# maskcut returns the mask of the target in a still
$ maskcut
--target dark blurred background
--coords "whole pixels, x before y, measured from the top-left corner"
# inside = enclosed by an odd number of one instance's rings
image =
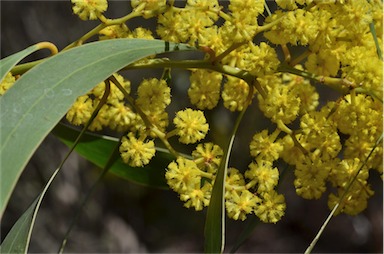
[[[83,253],[88,252],[122,252],[126,253],[151,252],[174,253],[203,251],[205,211],[199,212],[184,208],[176,193],[139,186],[108,174],[99,185],[84,209],[79,221],[71,233],[65,252]],[[72,14],[70,1],[1,1],[1,58],[5,57],[38,42],[45,41],[53,42],[60,50],[97,25],[96,21],[82,21],[76,16]],[[39,213],[32,235],[30,252],[57,252],[61,241],[82,198],[95,182],[101,170],[73,153],[48,192]],[[293,186],[293,174],[289,171],[279,191],[285,194],[287,205],[286,215],[277,225],[260,223],[253,232],[250,238],[238,251],[243,253],[270,252],[304,252],[329,213],[325,194],[321,200],[309,201],[296,196]],[[382,181],[376,173],[371,178],[375,196],[369,200],[368,210],[355,217],[340,215],[332,219],[315,248],[315,252],[360,253],[383,253],[382,212]],[[40,146],[23,173],[17,185],[1,222],[1,239],[2,241],[14,223],[41,191],[47,180],[63,158],[69,149],[50,134]],[[241,125],[230,163],[240,169],[245,169],[251,160],[248,150],[248,145],[240,147],[240,143],[247,144],[256,131],[270,126],[257,109],[254,102],[246,116],[246,122]],[[211,120],[220,122],[210,126],[211,132],[220,133],[209,138],[220,143],[228,133],[235,115],[219,108],[207,117]],[[177,98],[185,96],[188,83],[188,76],[186,71],[176,71],[174,79],[183,86],[174,89],[173,99],[173,108],[183,108],[189,105],[187,100]],[[244,222],[227,220],[226,235],[227,252],[250,220]],[[124,15],[130,11],[130,3],[126,1],[110,1],[106,17],[116,18]],[[128,24],[133,27],[151,25],[155,24],[155,20],[146,20],[136,19]],[[32,55],[27,61],[47,56],[48,52],[42,51]],[[128,72],[126,76],[134,83],[140,81],[141,77]]]

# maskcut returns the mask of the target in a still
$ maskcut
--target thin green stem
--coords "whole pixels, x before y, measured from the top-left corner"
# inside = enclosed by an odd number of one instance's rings
[[[347,186],[344,192],[335,206],[330,213],[318,232],[313,240],[307,249],[306,248],[305,254],[307,254],[311,253],[314,247],[318,241],[321,235],[331,219],[334,214],[340,205],[343,201],[353,184],[356,181],[357,177],[363,168],[367,163],[368,160],[371,156],[376,148],[382,140],[383,138],[383,134],[381,134],[381,135],[376,141],[376,142],[370,152],[361,165],[352,179]]]
[[[243,42],[241,43],[234,43],[227,49],[222,53],[216,57],[214,58],[214,62],[218,63],[219,62],[225,57],[233,51],[245,44],[248,42]]]
[[[268,15],[269,16],[273,15],[272,14],[269,7],[267,3],[267,1],[265,1],[264,4],[265,10],[267,11]]]
[[[71,223],[64,237],[59,250],[58,253],[62,254],[67,243],[69,235],[80,217],[82,209],[88,201],[91,196],[94,192],[96,188],[101,181],[109,170],[114,162],[115,162],[115,155],[118,154],[118,151],[121,140],[121,137],[119,141],[113,150],[107,162],[102,171],[98,177],[95,183],[94,183],[86,194],[86,195],[81,202],[81,203],[74,216],[72,219]]]
[[[305,51],[295,58],[291,60],[289,64],[290,66],[294,66],[298,64],[308,57],[310,55],[311,51],[309,50],[305,50]]]
[[[262,25],[264,26],[259,26],[257,29],[257,31],[255,35],[259,33],[267,31],[273,28],[273,26],[274,26],[281,22],[281,21],[285,16],[286,15],[282,16],[275,20],[269,23]]]
[[[91,124],[97,115],[101,108],[106,102],[110,92],[110,84],[109,80],[105,80],[105,90],[103,95],[95,110],[93,112],[90,118],[80,133],[70,151],[71,152],[72,152],[80,140],[80,139],[85,132]],[[58,253],[63,253],[68,237],[80,214],[80,210],[78,210],[69,227],[64,237],[60,247]],[[80,207],[80,208],[84,206],[85,202],[87,201],[91,193],[88,193],[86,197],[83,201]],[[68,158],[66,157],[63,161],[62,164]],[[107,163],[106,167],[108,164],[108,169],[110,165]],[[62,166],[61,164],[60,167]],[[104,175],[103,173],[102,176]]]
[[[135,69],[158,68],[170,68],[193,69],[206,69],[218,72],[224,74],[242,79],[248,83],[253,83],[255,78],[252,74],[247,71],[234,67],[226,65],[217,64],[212,64],[212,62],[205,60],[185,60],[175,61],[167,59],[150,59],[143,63],[134,63],[123,69]]]
[[[80,38],[77,40],[73,42],[64,48],[63,51],[67,50],[74,47],[78,46],[82,44],[89,39],[95,35],[96,35],[103,29],[109,26],[122,24],[132,18],[141,16],[141,11],[142,10],[138,9],[133,12],[132,12],[125,16],[117,19],[105,19],[104,15],[101,19],[103,23],[100,24],[95,27]]]
[[[100,24],[88,32],[80,38],[77,40],[66,46],[62,51],[68,50],[69,49],[83,44],[83,42],[84,42],[90,38],[95,35],[100,31],[106,27],[108,26],[103,23]]]
[[[356,84],[346,79],[340,78],[329,77],[323,76],[319,76],[312,73],[297,69],[293,67],[283,63],[284,64],[280,64],[277,70],[279,72],[284,72],[293,74],[312,80],[319,82],[328,86],[344,94],[348,93],[350,90],[356,87]]]
[[[378,39],[377,40],[376,30],[373,22],[372,21],[369,25],[370,29],[370,31],[374,39],[377,54],[380,60],[383,61],[383,58],[382,53]]]

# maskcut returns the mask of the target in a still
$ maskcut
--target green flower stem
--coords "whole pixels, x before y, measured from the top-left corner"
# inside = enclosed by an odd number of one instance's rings
[[[79,39],[73,42],[64,48],[62,51],[68,50],[68,49],[84,44],[82,43],[98,33],[100,31],[106,27],[108,26],[103,23],[101,23],[90,31],[88,32]]]
[[[123,94],[125,98],[126,99],[127,99],[130,104],[140,116],[143,120],[147,128],[152,128],[152,124],[148,119],[143,111],[138,107],[137,106],[133,99],[120,83],[113,75],[109,77],[109,80],[111,80]]]
[[[283,18],[285,18],[286,15],[284,15],[275,20],[270,23],[264,24],[263,26],[259,26],[257,29],[257,31],[255,35],[259,33],[267,31],[273,28],[273,26],[277,25]]]
[[[159,130],[156,126],[153,126],[151,129],[162,142],[166,147],[176,158],[181,156],[171,145],[168,140],[165,134]],[[183,157],[185,157],[184,155]]]
[[[225,20],[226,21],[231,22],[232,18],[230,15],[222,11],[220,11],[219,14],[219,16]]]
[[[295,133],[293,132],[290,134],[289,134],[292,139],[294,142],[295,146],[299,148],[301,152],[305,155],[309,153],[308,152],[301,144],[297,139]]]
[[[292,134],[292,130],[287,126],[286,125],[282,120],[277,120],[276,125],[277,123],[278,130],[279,128],[282,132],[283,131],[288,134]]]
[[[136,10],[123,17],[116,19],[107,19],[103,16],[99,17],[102,21],[103,22],[88,32],[79,39],[74,42],[73,42],[64,48],[63,51],[80,45],[87,40],[95,35],[96,35],[103,29],[109,26],[122,24],[132,18],[141,16],[141,9],[136,9]]]
[[[177,129],[174,129],[172,130],[168,132],[167,131],[166,137],[167,139],[177,135],[178,131]]]
[[[351,89],[356,87],[356,84],[346,79],[330,77],[320,76],[301,70],[295,68],[284,63],[280,64],[277,70],[279,72],[285,72],[297,75],[318,82],[322,83],[344,94],[348,93]]]
[[[274,132],[270,135],[270,140],[271,142],[275,142],[275,141],[280,133],[281,133],[281,130],[278,128],[276,128]]]
[[[11,73],[14,75],[19,75],[23,74],[30,69],[36,65],[42,62],[48,58],[48,57],[43,59],[27,63],[18,65],[12,68]],[[51,53],[52,56],[57,54],[58,52],[56,45],[50,42],[41,42],[36,44],[39,50],[44,49],[49,49]]]
[[[210,173],[200,170],[199,171],[200,176],[201,176],[208,179],[213,180],[214,180],[214,175]]]
[[[291,60],[289,64],[290,66],[294,66],[298,64],[308,57],[311,53],[311,51],[309,50],[305,50],[305,51],[295,58]]]
[[[218,72],[227,75],[235,77],[242,79],[249,84],[250,84],[258,89],[260,93],[265,95],[265,92],[261,89],[260,84],[256,81],[256,77],[249,72],[248,71],[226,65],[222,65],[205,60],[185,60],[173,61],[168,59],[162,58],[164,59],[150,59],[145,62],[134,63],[123,69],[129,70],[132,69],[163,68],[170,68],[193,69],[206,69]]]
[[[282,44],[281,46],[284,56],[285,62],[291,65],[290,63],[291,61],[291,54],[289,50],[289,49],[286,44]]]
[[[248,42],[243,42],[241,43],[234,43],[227,49],[222,53],[216,57],[214,58],[214,62],[220,62],[223,58],[229,54],[234,50],[235,50],[243,45],[244,45]]]
[[[257,181],[256,180],[252,180],[246,184],[245,187],[247,190],[248,190],[254,187],[257,183]]]

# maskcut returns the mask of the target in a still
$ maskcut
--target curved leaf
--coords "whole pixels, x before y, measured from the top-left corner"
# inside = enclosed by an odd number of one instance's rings
[[[17,63],[30,54],[40,49],[41,48],[37,45],[33,45],[21,51],[7,57],[3,59],[1,59],[0,64],[0,80],[4,80],[3,79],[6,75]]]
[[[2,163],[0,170],[1,177],[0,198],[0,215],[2,215],[16,183],[22,171],[35,150],[45,137],[49,133],[79,96],[83,94],[115,72],[135,61],[142,58],[167,51],[182,50],[189,50],[193,48],[183,44],[173,44],[158,40],[128,39],[116,39],[89,43],[57,54],[31,69],[18,80],[11,89],[0,98],[0,128],[1,132],[0,139],[0,159]]]
[[[108,171],[120,177],[138,184],[165,189],[169,189],[164,176],[165,169],[170,162],[175,159],[173,155],[161,149],[157,149],[156,155],[147,166],[139,168],[131,167],[124,163],[119,156],[114,157],[112,165]],[[75,148],[75,151],[80,155],[102,169],[106,164],[109,158],[111,152],[117,144],[118,140],[119,139],[106,136],[97,135],[90,133],[85,133],[78,144]],[[71,147],[80,132],[74,128],[59,124],[53,130],[53,134],[59,138],[63,143],[70,147]]]

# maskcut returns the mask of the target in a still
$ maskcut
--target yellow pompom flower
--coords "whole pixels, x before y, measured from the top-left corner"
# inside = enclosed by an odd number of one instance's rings
[[[136,115],[128,105],[127,105],[123,102],[117,102],[119,103],[114,103],[109,106],[109,112],[108,110],[110,120],[108,124],[109,127],[113,130],[115,130],[119,132],[123,132],[128,130],[133,124],[135,120],[136,116]]]
[[[204,169],[208,172],[211,173],[215,173],[221,161],[221,159],[223,155],[223,151],[219,146],[212,143],[205,143],[203,144],[198,144],[196,148],[192,153],[194,160],[199,166],[199,168]]]
[[[317,92],[315,87],[311,85],[310,81],[300,76],[295,75],[287,73],[283,73],[282,76],[282,80],[283,84],[287,84],[290,87],[295,90],[296,94],[300,97],[300,114],[304,114],[311,111],[315,110],[319,103],[319,95]],[[303,71],[302,65],[296,65],[295,68]]]
[[[165,174],[165,177],[169,186],[175,191],[179,193],[184,193],[194,189],[196,185],[200,185],[201,178],[200,175],[200,171],[195,162],[182,157],[178,157],[177,159],[169,164]]]
[[[381,108],[382,104],[374,101],[371,97],[363,94],[347,94],[340,102],[334,115],[333,116],[333,120],[337,123],[337,127],[342,133],[352,135],[360,135],[363,130],[368,128],[373,129],[377,129],[378,132],[381,132],[383,115]]]
[[[80,19],[85,20],[96,20],[100,14],[107,10],[108,6],[108,4],[107,0],[72,0],[70,1],[74,4],[72,8],[74,13],[80,17]]]
[[[122,160],[129,165],[133,167],[142,167],[148,164],[153,156],[154,156],[156,151],[154,143],[152,140],[144,141],[143,136],[138,139],[135,137],[134,133],[130,132],[127,136],[123,137],[119,150],[120,151]]]
[[[125,23],[120,23],[122,24],[109,26],[99,31],[99,39],[102,40],[120,38],[124,38],[128,37],[130,31],[129,30],[129,29]]]
[[[288,124],[295,120],[299,114],[300,106],[300,99],[297,95],[295,90],[291,89],[291,87],[283,85],[276,84],[273,86],[267,87],[268,91],[268,95],[265,99],[258,93],[259,107],[266,117],[270,118],[275,123],[280,120],[284,123]]]
[[[222,98],[224,102],[224,106],[231,111],[239,111],[243,110],[244,107],[249,93],[249,87],[247,83],[243,80],[238,78],[230,77],[228,77],[227,82],[225,82],[223,91],[222,92]]]
[[[253,157],[258,158],[269,161],[274,161],[278,159],[279,158],[279,154],[283,151],[283,145],[279,142],[275,142],[276,138],[279,133],[279,130],[277,130],[273,133],[270,135],[268,135],[268,130],[263,130],[263,131],[254,135],[250,144],[250,152]]]
[[[247,214],[251,214],[257,206],[260,201],[260,198],[259,198],[248,190],[244,190],[239,193],[236,191],[231,191],[230,195],[228,195],[229,197],[225,202],[225,206],[227,211],[228,217],[237,220],[239,219],[243,221],[246,219]]]
[[[295,165],[304,159],[304,155],[302,150],[296,145],[294,141],[290,135],[285,135],[280,141],[282,144],[284,148],[280,156],[285,162],[291,165]],[[303,144],[301,140],[303,136],[302,134],[296,134],[295,137],[303,147]],[[305,144],[304,147],[305,149]]]
[[[166,41],[177,42],[186,42],[189,37],[189,35],[186,29],[186,25],[183,17],[180,12],[175,9],[171,7],[168,11],[158,16],[157,28],[156,31],[160,38]]]
[[[262,221],[266,223],[275,223],[279,221],[281,219],[285,212],[286,207],[284,195],[278,194],[276,191],[272,190],[273,191],[263,193],[261,199],[261,204],[257,205],[254,212],[260,219]]]
[[[245,177],[255,182],[253,183],[258,185],[257,186],[257,192],[260,193],[264,192],[268,192],[274,189],[274,188],[277,184],[279,179],[279,172],[277,168],[275,166],[273,169],[272,163],[268,161],[262,161],[258,162],[253,162],[249,165],[249,169],[245,173]]]
[[[156,128],[162,132],[166,132],[165,131],[169,123],[169,119],[168,114],[166,111],[156,111],[146,110],[142,113],[144,113],[149,121],[152,125],[156,126]],[[154,137],[158,136],[152,131],[150,131],[150,135],[153,137]]]
[[[312,111],[304,115],[300,120],[300,125],[305,141],[308,145],[307,150],[311,150],[319,156],[324,160],[328,160],[336,157],[339,153],[342,148],[337,130],[335,124],[327,118],[329,112],[326,106],[320,111]]]
[[[1,82],[0,85],[0,96],[4,94],[15,82],[16,81],[14,76],[13,76],[11,72],[8,72],[7,74]]]
[[[75,103],[73,104],[69,110],[66,115],[66,119],[71,123],[74,125],[78,125],[85,124],[90,118],[94,109],[93,103],[91,99],[90,99],[88,95],[84,95],[77,98]]]
[[[322,50],[319,52],[310,54],[305,64],[305,66],[308,70],[310,72],[318,75],[327,76],[336,76],[340,67],[340,63],[336,56],[329,50]]]
[[[243,57],[245,64],[244,68],[254,75],[258,77],[274,73],[280,63],[276,53],[275,49],[270,46],[265,42],[261,42],[260,45],[256,45],[249,41],[248,45],[249,49],[249,53],[244,53]]]
[[[282,17],[281,22],[270,30],[264,33],[264,35],[267,39],[273,43],[278,44],[284,44],[289,43],[292,45],[299,45],[297,44],[305,45],[312,44],[316,40],[318,33],[319,25],[314,16],[312,12],[301,9],[294,9],[296,10],[285,12],[277,11],[266,19],[266,23],[271,22],[281,17]]]
[[[200,187],[200,183],[195,183],[195,187],[190,190],[184,192],[180,194],[180,200],[185,202],[184,205],[186,208],[194,207],[196,211],[200,211],[201,210],[205,207],[209,205],[210,200],[211,196],[212,186],[209,182],[205,182],[203,187]]]
[[[158,111],[162,111],[170,104],[171,100],[171,96],[170,92],[171,90],[167,84],[165,80],[161,79],[151,78],[153,79],[147,79],[142,81],[138,88],[137,93],[138,93],[138,97],[136,101],[137,105],[143,110]]]
[[[294,181],[294,187],[295,185],[297,195],[298,195],[306,199],[319,199],[326,190],[326,181],[332,167],[337,166],[337,160],[327,161],[326,162],[322,161],[316,156],[312,155],[311,158],[305,157],[303,161],[297,163],[296,167],[294,172],[296,177]]]
[[[187,108],[186,110],[178,111],[173,121],[176,127],[177,133],[180,142],[186,144],[194,143],[203,139],[206,135],[209,129],[207,122],[206,124],[206,119],[202,111],[198,110],[194,110]]]
[[[147,19],[157,15],[159,13],[166,7],[166,0],[131,0],[131,5],[133,9],[133,11],[140,11],[145,19]]]
[[[188,90],[188,95],[190,99],[192,104],[197,106],[200,109],[213,109],[217,104],[219,100],[220,96],[220,90],[222,78],[222,74],[205,70],[193,70],[191,74],[190,79],[191,84]]]
[[[232,191],[236,191],[240,189],[245,189],[245,181],[243,175],[238,169],[231,167],[227,169],[229,170],[228,171],[227,176],[225,182],[225,187],[226,191],[225,194],[225,198],[231,199]]]
[[[228,7],[230,11],[230,17],[232,18],[226,21],[223,27],[226,31],[226,36],[228,41],[235,43],[247,41],[252,41],[252,40],[256,33],[256,30],[258,26],[257,22],[257,18],[264,10],[264,0],[260,0],[256,1],[252,0],[231,0]]]

